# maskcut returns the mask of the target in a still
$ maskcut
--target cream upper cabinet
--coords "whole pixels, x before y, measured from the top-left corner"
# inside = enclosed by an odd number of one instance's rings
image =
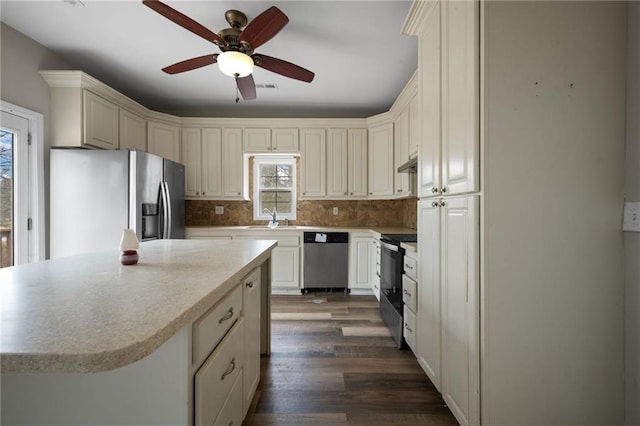
[[[368,156],[367,129],[362,128],[360,129],[348,129],[347,134],[348,139],[347,150],[347,180],[349,197],[356,197],[365,198],[367,195],[367,183],[368,177],[367,170]]]
[[[52,86],[50,91],[51,117],[51,145],[58,147],[92,147],[106,149],[119,149],[119,107],[106,99],[88,90],[74,87],[56,87]]]
[[[439,195],[441,183],[440,175],[441,125],[441,94],[440,90],[441,74],[441,67],[440,54],[441,50],[440,37],[440,2],[435,2],[433,7],[426,19],[419,36],[419,73],[421,93],[419,95],[419,108],[422,119],[421,128],[421,140],[419,144],[418,166],[418,194],[419,198]]]
[[[185,197],[197,197],[202,195],[202,159],[201,136],[201,132],[200,128],[182,128],[182,157],[185,167]]]
[[[408,103],[402,110],[394,123],[394,169],[395,181],[394,190],[396,196],[405,196],[411,194],[410,181],[410,177],[409,173],[398,173],[396,169],[409,160],[409,156],[410,114]]]
[[[297,153],[300,151],[299,144],[299,132],[297,128],[274,128],[271,130],[272,134],[272,153]]]
[[[298,128],[245,128],[243,134],[243,153],[298,153],[299,149]]]
[[[224,128],[222,131],[222,148],[221,153],[222,163],[221,167],[222,175],[222,196],[226,199],[245,199],[244,188],[244,168],[242,146],[242,129],[237,128]]]
[[[120,108],[119,113],[119,148],[124,149],[146,151],[147,147],[146,130],[146,120],[140,116],[123,108]]]
[[[190,198],[225,199],[244,199],[243,180],[242,130],[230,128],[182,128],[182,157],[185,163],[186,173],[185,183],[186,187],[185,195]]]
[[[91,92],[86,90],[83,92],[84,102],[84,139],[86,144],[106,149],[119,149],[119,110],[118,106]]]
[[[348,150],[347,129],[327,129],[327,172],[327,197],[343,198],[348,196]]]
[[[203,128],[201,131],[201,180],[202,184],[201,189],[201,196],[206,197],[217,197],[223,195],[223,159],[221,155],[222,149],[222,130],[218,128]]]
[[[479,8],[479,2],[473,1],[464,2],[448,1],[442,3],[441,16],[442,52],[442,140],[443,148],[441,152],[441,193],[458,194],[478,191],[479,175]]]
[[[422,84],[421,109],[423,118],[420,151],[419,197],[475,192],[479,189],[479,2],[441,2],[434,7],[420,36],[420,63]]]
[[[369,128],[368,165],[368,194],[370,198],[386,198],[394,195],[394,168],[393,123],[387,123],[373,126]]]
[[[367,198],[367,129],[327,129],[327,198]]]
[[[150,121],[147,124],[147,146],[148,152],[168,159],[176,162],[180,162],[180,131],[179,127],[165,123]]]
[[[326,133],[325,129],[301,129],[300,131],[301,141],[300,139],[301,163],[300,169],[301,177],[301,198],[322,198],[326,197]]]
[[[421,132],[419,109],[419,97],[420,96],[416,95],[412,97],[408,106],[409,114],[409,157],[413,158],[418,155],[418,148],[420,141],[420,130]]]
[[[243,134],[243,151],[246,153],[267,153],[271,152],[271,129],[267,128],[245,128]]]

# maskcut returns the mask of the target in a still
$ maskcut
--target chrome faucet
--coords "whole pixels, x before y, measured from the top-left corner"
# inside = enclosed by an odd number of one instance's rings
[[[275,206],[272,212],[268,208],[264,208],[263,212],[266,213],[267,213],[272,216],[272,222],[273,224],[277,223],[277,219],[276,214],[277,214],[276,210]]]

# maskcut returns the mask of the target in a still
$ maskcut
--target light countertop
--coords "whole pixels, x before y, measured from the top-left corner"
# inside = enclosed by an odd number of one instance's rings
[[[268,259],[276,241],[157,240],[142,243],[139,250],[140,260],[137,265],[124,266],[119,263],[119,251],[100,252],[62,258],[8,268],[0,269],[0,296],[2,306],[0,354],[2,374],[83,373],[114,369],[134,362],[148,355],[182,328],[195,320],[218,301],[248,273]]]
[[[291,226],[279,226],[275,228],[269,228],[265,225],[240,225],[238,226],[188,226],[187,230],[201,231],[209,229],[216,231],[270,231],[274,230],[278,231],[303,232],[371,232],[378,234],[414,234],[418,231],[412,228],[400,227],[350,226],[299,226],[295,225]]]

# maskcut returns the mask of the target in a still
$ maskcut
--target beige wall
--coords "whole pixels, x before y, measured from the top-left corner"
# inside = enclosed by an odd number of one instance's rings
[[[3,23],[0,23],[0,50],[1,54],[0,71],[0,99],[42,114],[44,118],[44,166],[45,188],[48,188],[49,168],[49,87],[37,72],[42,69],[73,69],[69,64],[38,43]],[[48,258],[48,189],[45,193],[46,229],[46,250]]]
[[[625,254],[625,357],[626,411],[625,424],[630,425],[640,425],[640,233],[625,232],[624,236]],[[628,3],[628,36],[627,113],[626,157],[625,172],[625,194],[627,201],[640,202],[640,40],[640,2],[633,1]]]
[[[528,424],[622,424],[624,413],[624,302],[623,245],[621,227],[624,178],[626,43],[626,2],[519,2],[492,1],[484,3],[484,96],[483,211],[482,331],[481,412],[483,423],[495,425]]]

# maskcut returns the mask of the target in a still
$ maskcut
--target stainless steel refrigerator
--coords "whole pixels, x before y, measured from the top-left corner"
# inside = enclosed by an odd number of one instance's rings
[[[50,156],[50,258],[109,249],[118,250],[124,228],[135,229],[139,242],[157,239],[185,239],[184,165],[142,151],[111,150],[52,149]]]

